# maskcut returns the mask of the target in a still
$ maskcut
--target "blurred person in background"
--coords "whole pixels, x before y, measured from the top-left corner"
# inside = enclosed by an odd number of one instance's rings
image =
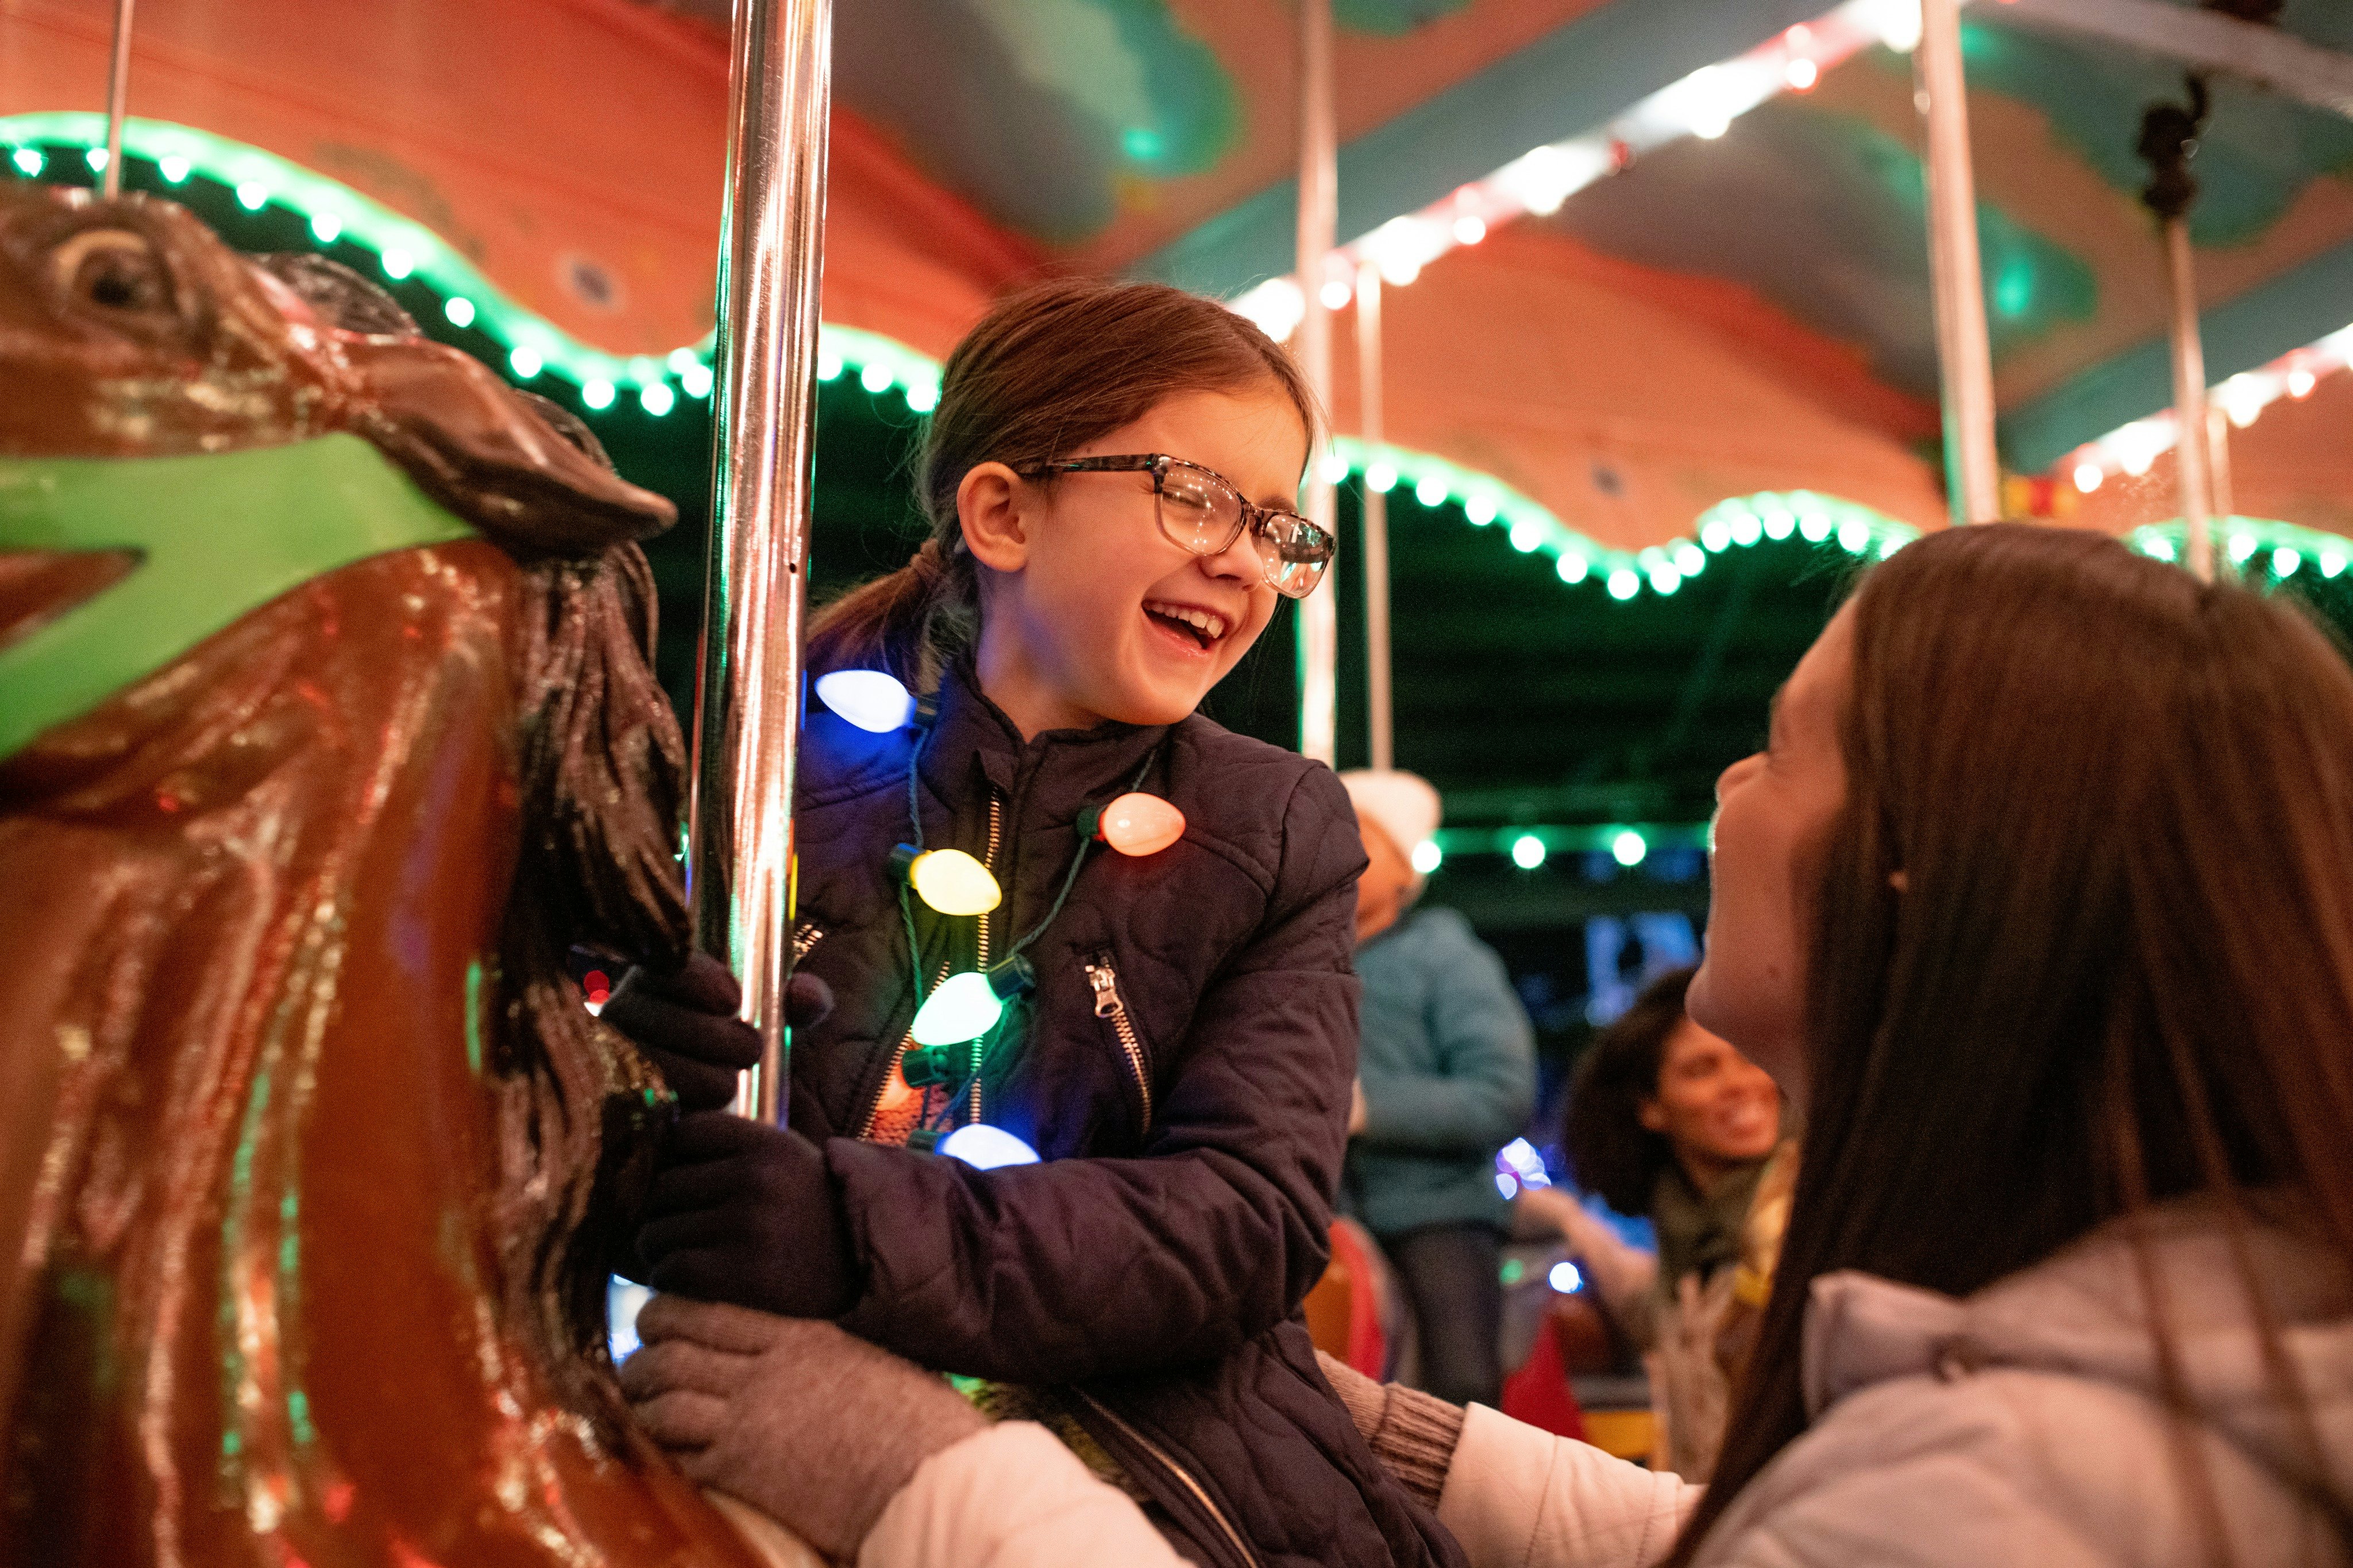
[[[1657,1233],[1656,1254],[1630,1246],[1566,1191],[1533,1187],[1519,1199],[1522,1214],[1557,1227],[1577,1252],[1612,1318],[1644,1353],[1658,1424],[1652,1464],[1696,1481],[1709,1478],[1723,1440],[1727,1404],[1768,1294],[1797,1163],[1783,1133],[1782,1101],[1773,1079],[1730,1045],[1691,1021],[1683,1005],[1694,971],[1685,967],[1660,976],[1594,1042],[1578,1065],[1569,1098],[1565,1142],[1577,1182],[1621,1213],[1647,1216]]]
[[[1370,865],[1358,882],[1356,967],[1363,982],[1360,1113],[1346,1160],[1343,1201],[1375,1237],[1398,1275],[1416,1321],[1419,1386],[1451,1403],[1501,1405],[1501,1253],[1510,1210],[1494,1180],[1496,1153],[1525,1126],[1535,1098],[1534,1032],[1500,960],[1454,910],[1415,907],[1426,879],[1410,858],[1439,826],[1441,804],[1433,787],[1415,774],[1391,771],[1356,771],[1341,775],[1356,812]]]

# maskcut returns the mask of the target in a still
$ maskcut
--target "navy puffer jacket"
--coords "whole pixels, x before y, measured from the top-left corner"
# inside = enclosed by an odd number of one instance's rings
[[[864,1277],[846,1325],[883,1346],[940,1369],[1046,1390],[1156,1502],[1172,1541],[1206,1564],[1461,1563],[1451,1537],[1378,1466],[1321,1373],[1297,1309],[1324,1268],[1356,1048],[1357,984],[1351,972],[1355,880],[1365,861],[1347,796],[1328,769],[1194,717],[1166,730],[1113,725],[1023,739],[976,688],[967,666],[948,675],[931,726],[873,737],[819,710],[807,727],[798,817],[800,964],[832,985],[835,1012],[794,1041],[790,1124],[824,1145]],[[1079,845],[1073,819],[1135,782],[1185,812],[1185,837],[1156,855],[1134,859],[1096,847],[1060,912],[1027,953],[1038,975],[1019,1042],[997,1047],[977,1086],[978,1118],[1027,1139],[1044,1163],[982,1172],[953,1159],[858,1141],[870,1129],[914,1010],[908,939],[888,855],[909,837],[909,762],[916,745],[925,842],[988,858],[1007,897],[987,921],[924,916],[915,931],[924,978],[998,956],[1047,914]]]

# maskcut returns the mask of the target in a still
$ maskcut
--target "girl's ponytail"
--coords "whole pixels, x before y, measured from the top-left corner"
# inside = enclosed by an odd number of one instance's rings
[[[1050,461],[1141,418],[1164,397],[1185,391],[1234,392],[1269,385],[1290,398],[1312,443],[1319,425],[1314,396],[1291,357],[1251,322],[1214,301],[1164,285],[1068,279],[1044,284],[1001,300],[963,340],[944,366],[939,401],[925,427],[917,491],[931,533],[908,565],[841,595],[816,616],[807,637],[811,673],[853,668],[885,669],[917,694],[934,690],[944,668],[973,645],[979,627],[978,568],[964,544],[955,498],[965,473],[992,459],[1016,465]]]
[[[959,536],[951,534],[945,544],[936,531],[904,567],[862,584],[834,600],[815,616],[808,634],[807,661],[813,674],[850,668],[886,670],[913,692],[934,689],[942,671],[971,641],[978,625],[975,566]]]

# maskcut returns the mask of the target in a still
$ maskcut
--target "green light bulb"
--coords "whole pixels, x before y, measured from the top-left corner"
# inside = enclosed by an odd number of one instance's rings
[[[994,1027],[1003,1014],[1003,1004],[983,973],[968,972],[951,976],[928,997],[916,1014],[910,1034],[918,1045],[928,1047],[949,1045],[977,1038]]]

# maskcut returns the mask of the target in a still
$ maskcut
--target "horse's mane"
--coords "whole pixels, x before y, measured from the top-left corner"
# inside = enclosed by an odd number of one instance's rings
[[[468,520],[517,561],[523,588],[516,689],[521,843],[499,944],[488,1066],[496,1077],[501,1178],[498,1204],[508,1321],[530,1339],[565,1406],[604,1423],[619,1415],[606,1343],[606,1276],[628,1239],[616,1227],[648,1173],[654,1140],[670,1103],[659,1078],[622,1036],[589,1014],[565,964],[570,948],[581,945],[660,964],[683,959],[690,925],[676,855],[685,767],[681,731],[652,669],[658,605],[650,567],[634,540],[618,532],[584,554],[491,506],[469,510]],[[312,255],[259,258],[325,320],[375,336],[417,335],[417,325],[390,296],[353,272]],[[586,424],[544,398],[516,391],[533,416],[609,472],[612,463]],[[378,441],[396,462],[410,456],[401,442]],[[418,480],[446,492],[445,471]]]

